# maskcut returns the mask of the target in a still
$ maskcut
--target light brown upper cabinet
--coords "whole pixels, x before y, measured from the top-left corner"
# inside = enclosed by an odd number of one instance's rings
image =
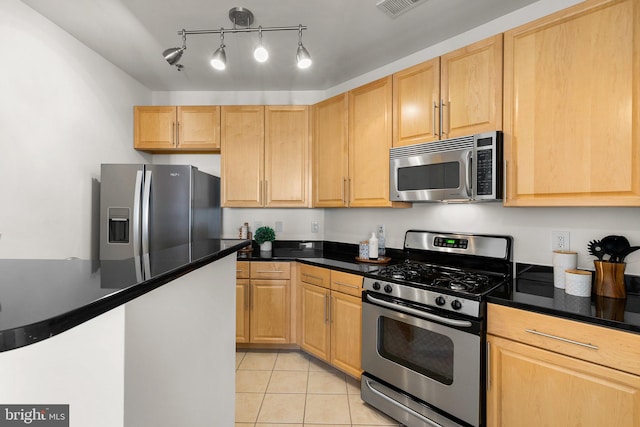
[[[347,92],[314,105],[313,110],[314,135],[313,140],[313,181],[314,207],[347,207],[348,203],[346,186],[349,175],[348,112],[348,97]]]
[[[349,207],[400,207],[411,206],[410,204],[393,202],[389,201],[389,150],[392,145],[392,77],[388,76],[352,90],[348,94],[348,120],[349,172],[347,179],[347,199]]]
[[[640,3],[636,0],[588,1],[509,31],[505,33],[504,139],[507,174],[506,206],[640,206]]]
[[[222,139],[221,166],[223,207],[307,207],[309,203],[309,115],[307,106],[223,106],[221,115]]]
[[[220,152],[220,106],[134,106],[134,149],[156,153],[171,152]]]
[[[401,146],[462,136],[483,132],[502,129],[502,55],[503,35],[499,34],[404,70],[393,75],[393,146]]]

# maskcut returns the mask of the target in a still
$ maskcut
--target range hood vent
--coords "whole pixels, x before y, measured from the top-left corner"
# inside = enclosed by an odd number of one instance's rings
[[[405,12],[418,5],[429,0],[382,0],[377,3],[376,6],[390,17],[395,18]]]

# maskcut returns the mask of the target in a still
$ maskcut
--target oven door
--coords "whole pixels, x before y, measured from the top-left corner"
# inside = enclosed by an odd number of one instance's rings
[[[472,196],[472,161],[473,147],[468,148],[437,152],[414,152],[403,155],[399,153],[390,157],[390,200],[395,201],[405,201],[409,202],[470,200]],[[400,147],[392,150],[401,150],[409,147]],[[428,143],[432,145],[439,143]]]
[[[481,349],[480,322],[440,316],[431,312],[422,312],[413,307],[374,293],[366,292],[363,298],[362,349],[362,367],[365,372],[428,404],[473,426],[481,425]]]

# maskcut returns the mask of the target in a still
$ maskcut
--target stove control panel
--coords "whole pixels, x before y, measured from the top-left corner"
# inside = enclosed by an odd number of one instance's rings
[[[441,293],[426,289],[422,289],[411,286],[365,277],[363,283],[363,289],[377,293],[384,294],[411,302],[444,310],[451,312],[461,313],[469,316],[476,317],[480,317],[480,302],[452,295]]]
[[[434,237],[434,246],[439,247],[448,248],[463,249],[467,249],[469,243],[468,239],[461,238]]]

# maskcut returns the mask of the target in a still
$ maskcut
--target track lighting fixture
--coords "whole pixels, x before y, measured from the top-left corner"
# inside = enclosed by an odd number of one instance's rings
[[[162,53],[166,61],[171,65],[175,65],[179,71],[184,67],[178,63],[182,56],[182,55],[186,49],[186,34],[184,34],[184,29],[182,29],[183,34],[182,38],[183,42],[182,48],[171,48],[167,49]]]
[[[226,69],[226,54],[224,48],[225,48],[224,41],[224,32],[222,28],[220,34],[221,40],[220,47],[214,52],[211,58],[210,63],[213,68],[217,70],[222,70]]]
[[[163,53],[165,60],[171,65],[175,65],[179,70],[184,67],[178,63],[186,49],[186,35],[213,34],[220,34],[220,45],[216,51],[212,54],[210,61],[211,66],[217,70],[224,70],[226,67],[226,55],[224,41],[224,37],[225,33],[243,33],[258,32],[258,44],[253,53],[255,60],[259,62],[266,62],[269,58],[269,51],[263,46],[262,31],[298,31],[298,46],[296,56],[296,61],[298,68],[304,69],[309,67],[312,63],[310,54],[302,43],[302,31],[308,28],[302,25],[287,27],[262,27],[254,28],[250,27],[254,20],[254,15],[250,10],[240,7],[235,7],[229,10],[229,18],[233,24],[233,28],[229,29],[221,28],[218,30],[187,30],[183,29],[177,33],[182,36],[183,44],[182,48],[174,48],[166,49]],[[238,25],[247,28],[237,28]]]
[[[299,36],[298,47],[296,57],[297,66],[302,69],[308,68],[312,63],[311,56],[303,45],[302,42],[302,26],[299,26]]]
[[[267,61],[269,56],[269,54],[267,50],[263,45],[262,38],[262,28],[260,25],[259,30],[259,43],[255,50],[254,51],[254,57],[258,62],[262,63]]]

